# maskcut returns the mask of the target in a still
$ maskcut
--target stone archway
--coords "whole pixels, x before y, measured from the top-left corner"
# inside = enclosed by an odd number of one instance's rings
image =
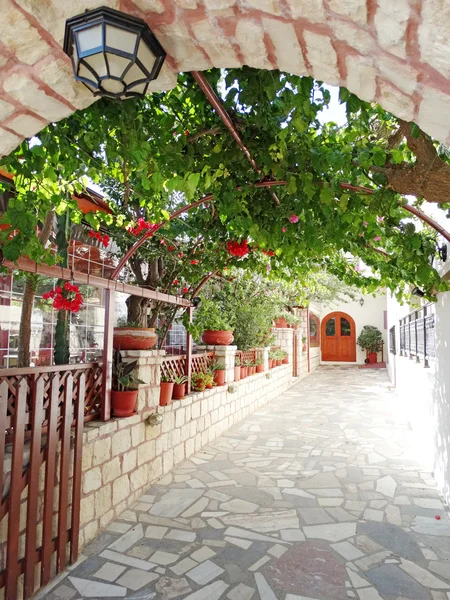
[[[131,13],[147,21],[168,53],[168,60],[159,78],[153,85],[153,90],[167,90],[174,86],[178,71],[204,70],[214,67],[237,67],[245,65],[263,69],[278,69],[301,75],[311,75],[330,84],[344,86],[364,100],[377,102],[400,118],[415,121],[425,131],[440,141],[450,143],[450,43],[447,32],[450,15],[450,6],[446,0],[265,0],[85,0],[83,9],[106,5]],[[57,121],[92,103],[93,98],[81,84],[74,83],[68,58],[62,52],[65,19],[80,11],[69,0],[3,0],[0,30],[0,156],[9,153],[24,138],[36,133],[51,121]]]

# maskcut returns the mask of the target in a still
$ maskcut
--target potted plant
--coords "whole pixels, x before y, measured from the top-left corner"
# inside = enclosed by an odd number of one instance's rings
[[[248,376],[248,372],[247,363],[243,362],[241,362],[240,373],[240,379],[244,379]]]
[[[257,360],[255,364],[256,364],[256,373],[263,373],[264,371],[264,362],[262,359],[258,359],[260,360]]]
[[[289,359],[288,354],[286,351],[281,351],[282,357],[282,364],[287,364],[289,363]]]
[[[192,387],[194,391],[200,392],[204,391],[208,383],[208,373],[200,371],[202,372],[193,372],[191,376]]]
[[[357,344],[362,348],[360,349],[366,350],[368,357],[367,363],[374,364],[377,362],[377,354],[380,350],[381,352],[383,340],[381,331],[377,327],[369,325],[365,325],[362,330],[357,340]]]
[[[202,331],[201,338],[206,345],[230,345],[234,339],[233,334],[232,320],[225,312],[218,303],[208,299],[203,299],[199,307],[196,311],[194,325],[195,332],[197,332],[196,338]]]
[[[234,381],[236,382],[240,380],[241,378],[241,364],[240,357],[238,356],[235,357],[234,376]]]
[[[269,369],[271,369],[275,366],[276,356],[276,351],[271,351],[273,350],[269,351]]]
[[[222,364],[218,362],[215,362],[210,365],[210,369],[213,374],[214,381],[217,386],[221,386],[225,385],[225,376],[226,374],[225,369],[225,365]]]
[[[122,361],[118,350],[114,356],[112,367],[112,381],[111,404],[113,417],[125,417],[132,416],[135,412],[138,390],[134,386],[146,383],[132,375],[137,366],[137,361],[127,362]]]
[[[114,327],[113,338],[113,348],[117,350],[148,350],[154,347],[157,342],[157,337],[154,328],[143,328],[138,323],[124,319],[119,319],[116,327]]]
[[[214,379],[214,374],[209,372],[207,373],[206,384],[206,389],[211,389],[216,385],[217,385]]]
[[[174,383],[174,376],[172,372],[168,374],[161,377],[160,390],[160,403],[159,401],[160,406],[166,406],[171,404],[172,397],[173,393]]]
[[[172,399],[179,400],[183,399],[186,394],[186,384],[188,381],[188,377],[183,375],[174,377],[174,383]]]
[[[305,352],[306,350],[306,346],[307,348],[306,344],[307,338],[304,336],[302,336],[302,352]]]
[[[252,362],[250,361],[248,365],[249,371],[251,375],[254,375],[256,372],[256,362]]]

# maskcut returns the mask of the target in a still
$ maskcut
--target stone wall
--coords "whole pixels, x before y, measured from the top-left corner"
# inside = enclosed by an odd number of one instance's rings
[[[136,500],[152,483],[172,469],[174,465],[187,458],[252,412],[287,390],[295,381],[292,376],[292,363],[249,377],[244,380],[200,393],[194,393],[180,401],[174,401],[169,407],[159,407],[159,381],[160,365],[164,354],[160,351],[122,353],[126,359],[139,361],[138,377],[149,383],[139,389],[138,414],[129,418],[113,419],[106,423],[90,423],[85,428],[83,444],[83,467],[80,544],[81,548],[96,536],[98,532]],[[151,426],[146,419],[156,411],[164,417],[161,425]],[[221,349],[224,354],[234,353],[233,349]]]
[[[82,6],[59,0],[3,0],[2,5],[0,67],[0,156],[13,150],[22,139],[38,132],[50,121],[57,121],[94,102],[92,94],[80,83],[75,83],[69,59],[62,50],[65,20],[88,9],[104,5],[126,11],[147,21],[168,54],[167,59],[158,79],[150,85],[153,91],[167,90],[175,86],[178,72],[247,65],[261,69],[277,69],[300,75],[310,75],[331,85],[343,85],[363,100],[376,101],[387,110],[408,121],[413,120],[428,133],[442,142],[450,143],[450,44],[448,36],[450,4],[442,0],[426,0],[420,2],[409,0],[270,0],[99,0],[90,0]]]

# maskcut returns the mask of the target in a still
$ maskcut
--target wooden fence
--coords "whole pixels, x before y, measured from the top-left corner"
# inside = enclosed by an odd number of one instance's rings
[[[246,363],[250,363],[254,364],[257,359],[257,351],[255,350],[249,350],[245,351],[237,351],[235,355],[235,357],[236,357],[240,359],[240,364],[242,365]]]
[[[101,367],[96,363],[22,369],[5,369],[0,371],[0,464],[2,487],[0,510],[0,590],[6,600],[31,597],[36,590],[45,585],[68,564],[77,561],[79,536],[83,429],[84,421],[99,417],[101,397]]]
[[[186,356],[166,356],[161,367],[161,376],[172,376],[170,375],[183,376],[186,372]],[[208,369],[214,358],[214,352],[209,352],[192,355],[192,372],[203,372]]]

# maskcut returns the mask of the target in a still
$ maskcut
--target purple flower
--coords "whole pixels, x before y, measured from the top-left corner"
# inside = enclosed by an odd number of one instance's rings
[[[297,215],[293,214],[289,217],[289,220],[290,222],[296,224],[294,223],[298,223],[299,219],[299,217]]]
[[[382,215],[381,217],[379,216],[378,215],[377,220],[379,223],[380,223],[384,221],[384,217]]]
[[[359,272],[360,270],[360,266],[359,265],[355,265],[355,270]]]

